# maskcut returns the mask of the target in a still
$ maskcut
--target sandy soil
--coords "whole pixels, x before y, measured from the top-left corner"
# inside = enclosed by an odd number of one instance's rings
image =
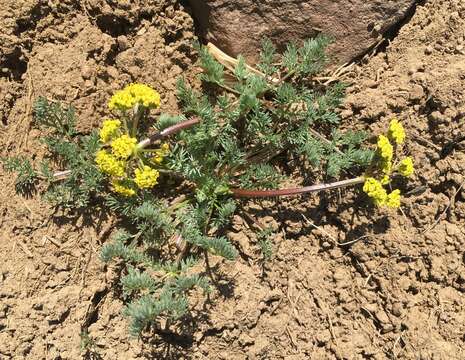
[[[112,268],[106,268],[98,258],[100,248],[112,231],[112,218],[76,218],[56,214],[39,197],[23,198],[14,193],[13,179],[2,172],[0,202],[0,359],[364,359],[465,359],[465,5],[462,0],[432,0],[420,6],[387,47],[371,55],[353,67],[343,80],[351,83],[346,103],[341,111],[346,126],[381,131],[395,115],[404,122],[409,136],[407,147],[416,162],[417,174],[414,180],[402,185],[406,193],[401,211],[373,209],[350,191],[309,197],[246,204],[249,214],[276,229],[272,259],[262,266],[257,241],[246,220],[236,215],[230,237],[242,254],[235,263],[213,260],[217,286],[209,302],[200,296],[193,305],[192,317],[184,332],[136,340],[128,337],[126,320],[120,313],[125,304],[115,285],[118,280]],[[31,103],[39,94],[73,104],[78,111],[80,130],[87,131],[98,124],[106,114],[105,104],[112,91],[131,81],[147,82],[162,93],[162,112],[178,112],[174,89],[175,79],[182,74],[195,84],[195,56],[189,44],[194,37],[194,24],[186,9],[173,0],[120,2],[110,7],[105,0],[25,1],[5,0],[0,13],[0,156],[24,154],[38,160],[44,153],[40,132],[32,125]],[[88,330],[89,339],[79,335]],[[87,342],[87,351],[80,349]]]

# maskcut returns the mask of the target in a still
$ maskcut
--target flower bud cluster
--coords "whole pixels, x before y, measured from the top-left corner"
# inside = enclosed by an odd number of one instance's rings
[[[141,149],[135,134],[129,134],[127,110],[133,109],[132,116],[138,116],[137,112],[142,108],[150,109],[160,107],[160,96],[155,90],[144,84],[131,84],[114,94],[109,103],[110,110],[118,110],[121,114],[121,119],[105,120],[102,124],[99,134],[102,148],[97,152],[95,160],[100,171],[108,176],[113,191],[123,196],[132,196],[136,194],[138,189],[150,189],[156,185],[160,174],[157,168],[162,164],[163,160],[169,153],[169,145],[165,142],[160,148],[151,150]],[[136,134],[138,129],[133,129]]]
[[[384,187],[390,183],[392,175],[397,173],[405,177],[413,176],[414,170],[413,159],[410,157],[403,158],[398,164],[395,164],[396,157],[395,152],[397,146],[403,143],[406,137],[404,129],[402,125],[397,119],[393,119],[390,124],[387,135],[379,135],[377,143],[376,156],[374,160],[374,165],[370,171],[370,174],[366,175],[363,190],[373,201],[378,206],[386,206],[396,208],[400,207],[401,194],[398,188],[389,193]]]

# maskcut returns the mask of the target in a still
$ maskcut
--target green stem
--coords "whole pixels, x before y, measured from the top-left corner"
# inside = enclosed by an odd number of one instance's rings
[[[126,112],[124,112],[122,116],[122,121],[125,132],[128,136],[130,135],[127,119]]]
[[[222,84],[217,82],[216,84],[220,87],[239,96],[241,95],[241,92],[238,91],[232,88],[227,85]]]
[[[132,137],[137,137],[137,129],[138,123],[144,111],[144,108],[140,106],[140,105],[138,102],[133,110],[134,114],[132,128]]]
[[[179,173],[178,173],[172,170],[164,169],[160,168],[156,168],[157,171],[162,174],[166,174],[179,176],[181,174]]]
[[[277,86],[281,84],[287,80],[288,79],[295,74],[296,71],[294,70],[289,72],[284,76],[284,77],[280,79],[276,85]]]
[[[137,152],[144,152],[148,153],[150,152],[154,152],[158,149],[147,149],[141,148],[143,149],[138,149]]]
[[[167,212],[170,214],[172,214],[177,210],[184,207],[189,204],[189,200],[185,200],[180,202],[179,202],[169,206],[167,209]]]

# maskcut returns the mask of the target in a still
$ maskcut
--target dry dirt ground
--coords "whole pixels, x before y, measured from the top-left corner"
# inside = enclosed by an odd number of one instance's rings
[[[0,359],[343,359],[465,359],[465,3],[461,0],[432,0],[420,5],[411,20],[403,26],[388,46],[352,67],[344,80],[350,83],[347,100],[341,111],[346,126],[381,131],[394,115],[404,122],[409,136],[407,146],[417,165],[416,178],[402,185],[406,195],[400,211],[374,209],[351,192],[248,204],[249,212],[262,222],[276,228],[272,260],[261,266],[257,242],[245,220],[236,215],[230,237],[242,254],[235,263],[215,260],[217,286],[209,302],[200,296],[196,301],[189,331],[137,340],[128,337],[126,320],[121,314],[123,299],[114,289],[115,275],[99,261],[99,249],[112,231],[111,219],[52,216],[52,210],[36,196],[28,199],[15,194],[12,177],[2,172],[0,203]],[[194,82],[195,56],[189,44],[194,37],[194,24],[187,10],[175,0],[118,1],[111,8],[105,0],[70,1],[3,0],[0,12],[0,156],[24,154],[38,160],[44,153],[39,131],[32,126],[31,102],[39,95],[71,103],[78,109],[81,130],[86,131],[99,123],[106,112],[105,102],[114,90],[131,81],[145,82],[160,90],[164,112],[177,112],[174,83],[181,74]],[[90,334],[86,339],[80,335],[84,329]]]

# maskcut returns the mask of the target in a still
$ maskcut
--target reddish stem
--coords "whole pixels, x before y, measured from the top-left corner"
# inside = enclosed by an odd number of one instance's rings
[[[327,184],[320,184],[304,187],[298,188],[294,188],[271,190],[256,190],[240,189],[236,188],[230,189],[235,197],[246,198],[256,198],[273,197],[284,196],[299,195],[307,193],[316,192],[332,189],[350,186],[363,183],[365,181],[364,177],[358,177],[356,178],[339,181]]]
[[[140,148],[144,148],[150,145],[156,141],[173,134],[180,132],[180,131],[193,126],[199,123],[200,119],[197,117],[192,117],[192,118],[169,127],[159,132],[140,142],[138,146]]]

